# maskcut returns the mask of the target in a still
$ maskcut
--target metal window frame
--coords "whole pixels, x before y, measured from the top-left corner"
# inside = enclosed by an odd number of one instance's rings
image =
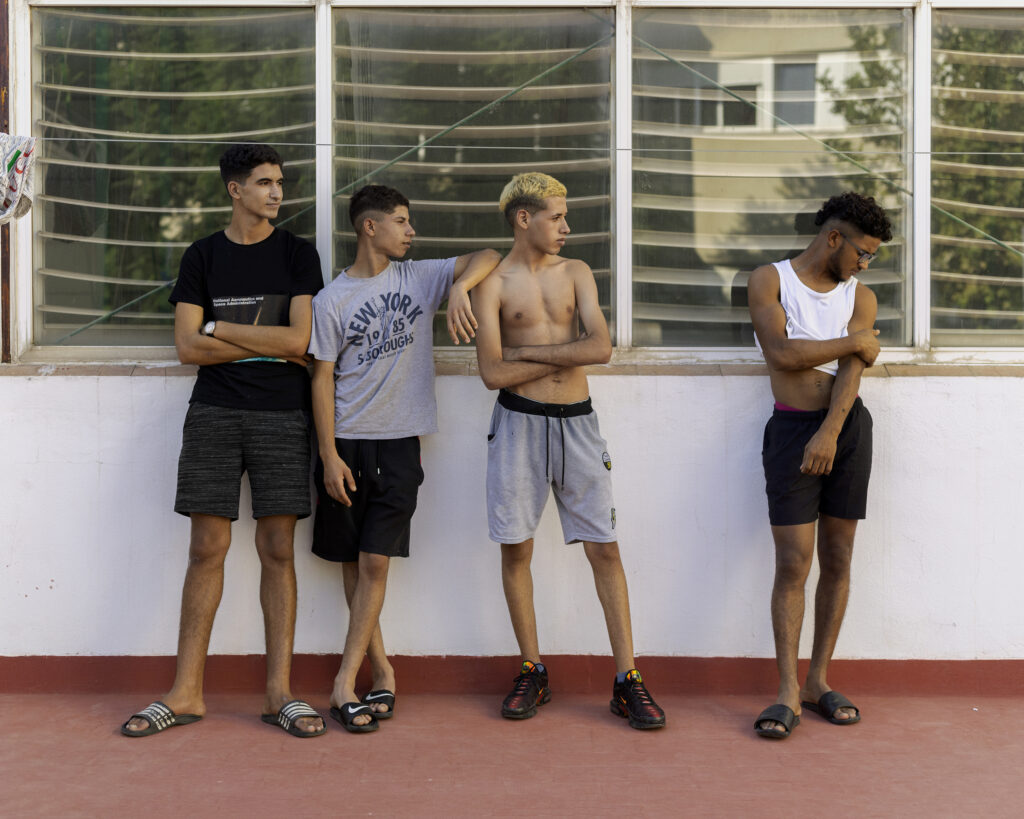
[[[977,8],[971,0],[863,0],[854,3],[835,0],[773,0],[771,7],[782,9],[892,8],[912,10],[911,142],[914,157],[910,180],[914,194],[910,224],[912,246],[911,347],[885,349],[881,362],[992,363],[1022,362],[1024,347],[930,347],[930,235],[931,61],[932,9]],[[762,359],[757,350],[740,348],[632,348],[632,280],[625,272],[632,266],[632,180],[631,145],[632,15],[635,8],[764,8],[763,0],[560,0],[517,0],[509,8],[551,8],[614,7],[617,31],[613,80],[615,114],[613,179],[614,203],[613,209],[615,289],[612,300],[618,362],[725,363],[759,363]],[[32,219],[22,219],[11,225],[11,285],[10,338],[14,362],[166,361],[175,359],[172,347],[34,347],[32,340]],[[186,4],[180,0],[9,0],[11,130],[15,133],[31,132],[32,77],[31,9],[62,7],[170,6]],[[317,151],[316,217],[317,245],[326,271],[333,269],[331,130],[333,107],[330,59],[318,59],[316,70]],[[318,53],[330,53],[332,9],[366,7],[366,0],[189,0],[189,6],[249,8],[309,8],[315,11],[315,42]],[[490,5],[480,0],[376,0],[375,8],[477,7]],[[1024,0],[984,0],[984,8],[1024,10]],[[469,351],[450,352],[446,355],[471,356]]]

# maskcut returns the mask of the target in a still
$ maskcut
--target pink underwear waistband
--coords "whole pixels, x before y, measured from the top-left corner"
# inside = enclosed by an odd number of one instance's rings
[[[806,410],[802,410],[776,401],[773,407],[777,410],[791,412],[807,412]]]

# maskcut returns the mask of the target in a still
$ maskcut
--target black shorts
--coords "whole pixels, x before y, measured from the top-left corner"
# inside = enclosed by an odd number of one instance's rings
[[[771,524],[776,526],[797,525],[815,521],[820,514],[846,519],[864,519],[872,456],[872,418],[859,397],[854,402],[841,430],[831,473],[827,475],[807,475],[800,471],[805,446],[818,430],[827,414],[827,410],[803,412],[776,409],[765,427],[762,452]]]
[[[399,439],[336,439],[335,444],[339,455],[351,469],[356,485],[356,491],[346,489],[353,506],[347,507],[330,496],[324,487],[322,462],[318,458],[314,472],[317,500],[312,549],[313,553],[324,559],[337,562],[354,562],[364,552],[391,557],[409,557],[410,522],[416,508],[418,491],[424,476],[421,464],[419,437],[408,437]]]
[[[175,511],[186,516],[195,513],[238,519],[241,476],[248,471],[252,500],[252,511],[254,519],[274,515],[295,515],[299,518],[309,517],[311,510],[309,482],[310,458],[310,418],[307,410],[255,410],[227,408],[195,402],[190,405],[184,422],[182,446],[179,458]]]

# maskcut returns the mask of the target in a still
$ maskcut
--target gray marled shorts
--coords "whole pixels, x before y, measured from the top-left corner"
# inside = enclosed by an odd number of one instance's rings
[[[294,515],[303,519],[311,514],[309,413],[304,410],[251,410],[226,408],[195,402],[190,405],[184,424],[182,448],[179,458],[175,511],[186,516],[195,513],[238,519],[241,475],[248,471],[251,490],[253,518],[275,515]]]
[[[606,543],[617,541],[611,481],[611,461],[590,400],[568,405],[538,403],[502,389],[493,411],[488,438],[487,499],[490,538],[498,543],[515,544],[533,537],[549,495],[553,489],[566,544],[584,541]]]

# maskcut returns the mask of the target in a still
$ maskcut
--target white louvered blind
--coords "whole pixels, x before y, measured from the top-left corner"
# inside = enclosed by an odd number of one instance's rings
[[[897,233],[861,279],[879,295],[879,327],[886,344],[909,342],[907,255],[908,197],[898,189],[909,187],[909,74],[911,17],[901,10],[744,9],[637,10],[634,20],[633,109],[634,250],[633,255],[633,339],[636,346],[734,346],[752,343],[745,290],[748,273],[756,266],[795,255],[814,238],[813,215],[827,197],[848,189],[875,196],[887,208]]]
[[[1020,148],[1024,140],[1024,10],[937,10],[933,13],[932,166],[932,201],[948,213],[933,211],[931,244],[932,344],[955,346],[1024,346],[1024,154]]]
[[[191,241],[225,226],[231,211],[216,165],[226,143],[243,141],[276,142],[286,161],[286,203],[280,216],[285,220],[312,205],[314,192],[314,19],[312,10],[246,10],[150,7],[109,9],[34,8],[34,133],[41,136],[36,182],[34,280],[36,344],[109,345],[171,345],[173,314],[163,284],[176,278],[181,254]],[[311,209],[288,225],[297,234],[312,236],[314,220]]]
[[[554,175],[567,186],[571,234],[564,253],[588,262],[596,274],[602,306],[612,302],[611,249],[612,11],[511,9],[375,10],[339,8],[334,11],[335,188],[334,221],[335,268],[340,269],[354,260],[355,240],[348,218],[348,191],[365,176],[460,121],[470,118],[465,124],[375,175],[370,182],[397,186],[409,199],[417,235],[410,258],[458,255],[489,246],[505,253],[512,244],[511,230],[497,209],[499,193],[513,174],[534,169]],[[524,87],[493,108],[488,105],[524,83]],[[447,337],[436,323],[435,337],[442,344]]]

